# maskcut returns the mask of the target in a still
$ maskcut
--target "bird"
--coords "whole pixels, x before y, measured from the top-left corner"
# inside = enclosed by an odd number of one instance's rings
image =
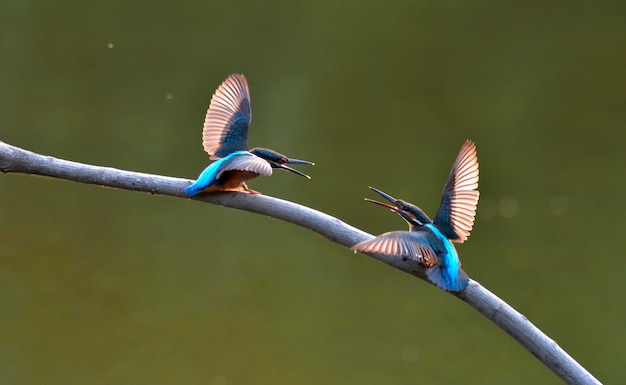
[[[210,155],[210,159],[215,161],[205,168],[194,182],[184,189],[186,194],[192,196],[203,192],[224,191],[239,191],[252,194],[260,193],[248,188],[246,182],[260,175],[271,176],[274,168],[280,168],[310,179],[308,175],[286,165],[289,164],[301,164],[314,165],[313,162],[290,158],[276,151],[266,148],[257,148],[249,149],[247,138],[248,129],[251,121],[251,109],[249,89],[246,78],[243,74],[232,74],[225,79],[213,95],[204,122],[202,140],[204,150]]]
[[[399,214],[409,224],[409,231],[391,231],[359,243],[351,247],[354,252],[379,253],[415,260],[426,268],[425,272],[430,281],[440,288],[449,291],[462,291],[468,286],[469,278],[461,268],[461,262],[453,243],[464,243],[468,238],[474,224],[479,195],[478,187],[479,169],[475,144],[468,139],[462,146],[446,182],[440,206],[433,220],[419,207],[403,200],[395,198],[374,187],[369,188],[393,204],[392,205],[365,198],[369,201]]]

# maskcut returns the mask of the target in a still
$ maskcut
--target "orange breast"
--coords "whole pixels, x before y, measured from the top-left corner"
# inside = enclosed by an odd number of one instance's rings
[[[208,188],[204,190],[205,192],[218,191],[244,191],[247,189],[242,185],[247,181],[253,179],[259,176],[258,174],[252,172],[246,171],[233,170],[226,172],[212,185]]]

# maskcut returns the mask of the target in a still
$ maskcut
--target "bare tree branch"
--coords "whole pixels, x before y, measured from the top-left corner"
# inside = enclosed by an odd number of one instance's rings
[[[197,197],[188,197],[183,190],[191,181],[184,179],[120,170],[114,168],[94,166],[41,155],[0,142],[0,171],[4,173],[20,173],[40,175],[84,183],[201,201],[238,209],[264,215],[289,222],[313,231],[334,242],[349,247],[372,236],[329,215],[298,204],[264,195],[256,195],[241,193],[222,193],[202,194]],[[543,333],[525,317],[477,282],[470,279],[470,284],[465,291],[451,294],[466,302],[509,334],[564,381],[569,384],[600,384],[600,382],[570,356],[555,342]],[[416,263],[378,254],[372,254],[371,257],[404,272],[425,280],[424,269]]]

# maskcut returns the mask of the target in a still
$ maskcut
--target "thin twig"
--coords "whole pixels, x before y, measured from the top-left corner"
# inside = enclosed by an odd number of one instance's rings
[[[219,193],[205,194],[190,199],[182,190],[192,182],[184,179],[120,170],[114,168],[94,166],[55,158],[38,154],[0,142],[0,171],[6,173],[20,173],[40,175],[78,182],[122,189],[196,200],[264,215],[289,222],[313,231],[332,241],[348,247],[373,236],[334,217],[302,205],[261,194],[229,193]],[[464,291],[452,294],[467,303],[504,330],[568,384],[600,384],[600,382],[570,356],[555,342],[538,329],[525,317],[502,300],[475,281],[470,280],[470,284]],[[424,269],[413,262],[378,254],[373,254],[369,256],[404,272],[425,280]]]

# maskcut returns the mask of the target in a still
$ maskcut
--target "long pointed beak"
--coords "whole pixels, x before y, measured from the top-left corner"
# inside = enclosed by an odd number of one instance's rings
[[[302,164],[311,165],[315,165],[315,163],[309,161],[296,159],[288,159],[286,163],[291,164]]]
[[[380,190],[370,186],[369,188],[380,195],[384,198],[393,203],[395,205],[392,205],[380,202],[367,198],[364,199],[367,201],[388,209],[394,212],[400,213],[399,209],[395,206],[396,199]]]
[[[373,191],[377,193],[390,202],[395,204],[396,200],[396,199],[388,194],[387,194],[380,190],[370,186],[369,188]]]
[[[399,214],[404,220],[408,222],[410,226],[413,225],[413,226],[418,224],[404,211],[395,204],[399,201],[387,194],[382,191],[370,186],[369,188],[380,195],[384,198],[393,203],[393,205],[383,203],[366,198],[364,199],[367,201],[378,205],[388,209],[393,212]]]
[[[275,166],[291,172],[304,177],[308,179],[312,179],[311,178],[310,176],[299,171],[284,164],[281,164],[275,163]],[[300,163],[303,164],[312,164],[311,162],[301,161],[298,162],[307,162],[305,163]],[[294,162],[289,162],[292,163]]]

